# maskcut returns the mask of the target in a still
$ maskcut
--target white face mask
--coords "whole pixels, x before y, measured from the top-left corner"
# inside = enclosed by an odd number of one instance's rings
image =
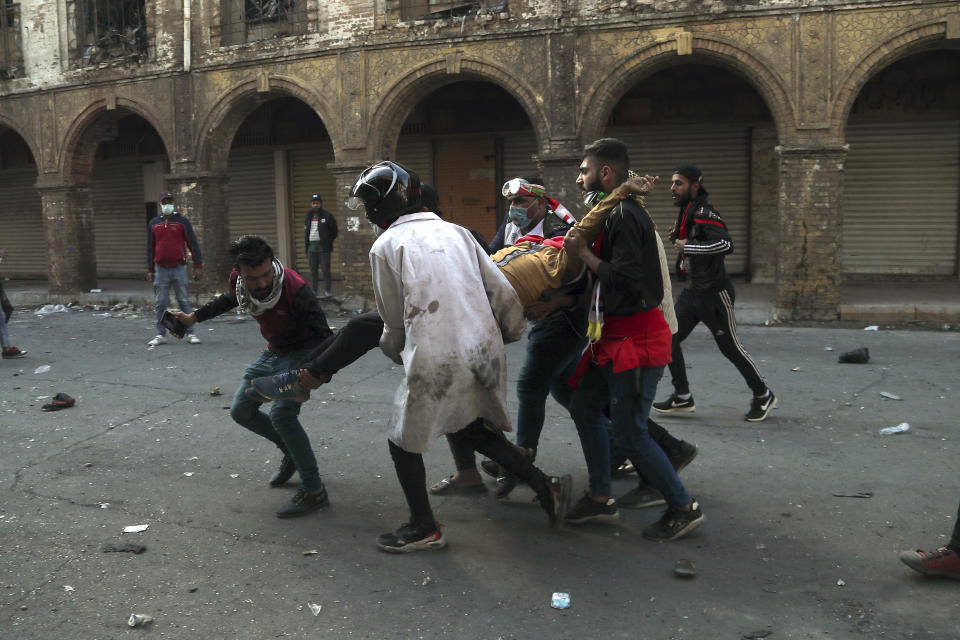
[[[174,213],[174,204],[161,204],[161,211],[163,215],[170,215]]]

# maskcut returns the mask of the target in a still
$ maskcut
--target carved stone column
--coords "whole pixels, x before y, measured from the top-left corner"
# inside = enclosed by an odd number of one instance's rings
[[[195,175],[174,174],[165,176],[167,187],[174,197],[177,211],[189,219],[199,242],[203,266],[202,280],[191,288],[195,294],[218,292],[226,290],[232,262],[227,253],[230,240],[228,233],[228,214],[225,193],[227,177],[221,174],[201,173]]]
[[[90,186],[82,184],[44,183],[42,177],[36,185],[42,200],[45,234],[48,257],[48,285],[50,294],[60,299],[67,299],[97,286],[97,274],[93,202]]]

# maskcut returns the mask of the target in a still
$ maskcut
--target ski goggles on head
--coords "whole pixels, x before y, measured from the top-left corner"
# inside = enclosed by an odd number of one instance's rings
[[[544,186],[531,183],[521,178],[514,178],[504,183],[502,190],[502,195],[507,198],[526,196],[535,198],[546,197],[546,194]]]

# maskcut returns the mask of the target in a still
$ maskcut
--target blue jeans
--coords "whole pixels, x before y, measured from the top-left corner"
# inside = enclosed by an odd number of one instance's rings
[[[299,366],[310,353],[310,349],[304,349],[288,354],[280,355],[267,350],[244,371],[242,381],[234,396],[230,410],[231,417],[239,424],[275,444],[292,459],[305,489],[312,491],[320,489],[322,485],[315,457],[308,437],[298,419],[302,404],[297,402],[283,401],[273,402],[268,415],[260,410],[261,402],[247,396],[245,392],[250,387],[252,378],[273,375]]]
[[[590,496],[611,496],[610,439],[606,419],[603,414],[604,405],[610,404],[610,422],[616,447],[637,465],[651,484],[663,494],[670,507],[686,506],[691,500],[665,453],[650,437],[647,427],[647,420],[664,367],[638,368],[614,374],[611,364],[601,367],[591,364],[573,395],[570,410],[577,427],[588,469]]]
[[[5,319],[5,315],[2,309],[0,309],[0,346],[5,347],[9,347],[11,346],[8,332]]]
[[[517,384],[518,403],[517,444],[536,451],[544,423],[546,398],[549,393],[564,409],[569,409],[573,391],[568,382],[588,341],[584,334],[585,326],[575,326],[580,315],[577,311],[568,316],[566,312],[558,312],[534,325],[528,335],[526,358],[520,372]]]
[[[180,310],[188,314],[193,311],[189,301],[187,265],[183,264],[175,267],[162,267],[158,265],[155,268],[154,284],[157,335],[167,335],[167,328],[160,324],[160,320],[169,303],[169,292],[172,285]],[[194,334],[194,327],[187,329],[187,334]]]

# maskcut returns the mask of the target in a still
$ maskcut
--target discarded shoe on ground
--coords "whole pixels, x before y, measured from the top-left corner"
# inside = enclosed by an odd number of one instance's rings
[[[42,405],[42,411],[57,411],[71,407],[75,405],[76,401],[74,398],[64,393],[57,393],[53,398],[52,402]]]
[[[863,346],[862,348],[857,349],[843,353],[839,356],[838,361],[840,363],[866,364],[869,360],[869,350]]]

